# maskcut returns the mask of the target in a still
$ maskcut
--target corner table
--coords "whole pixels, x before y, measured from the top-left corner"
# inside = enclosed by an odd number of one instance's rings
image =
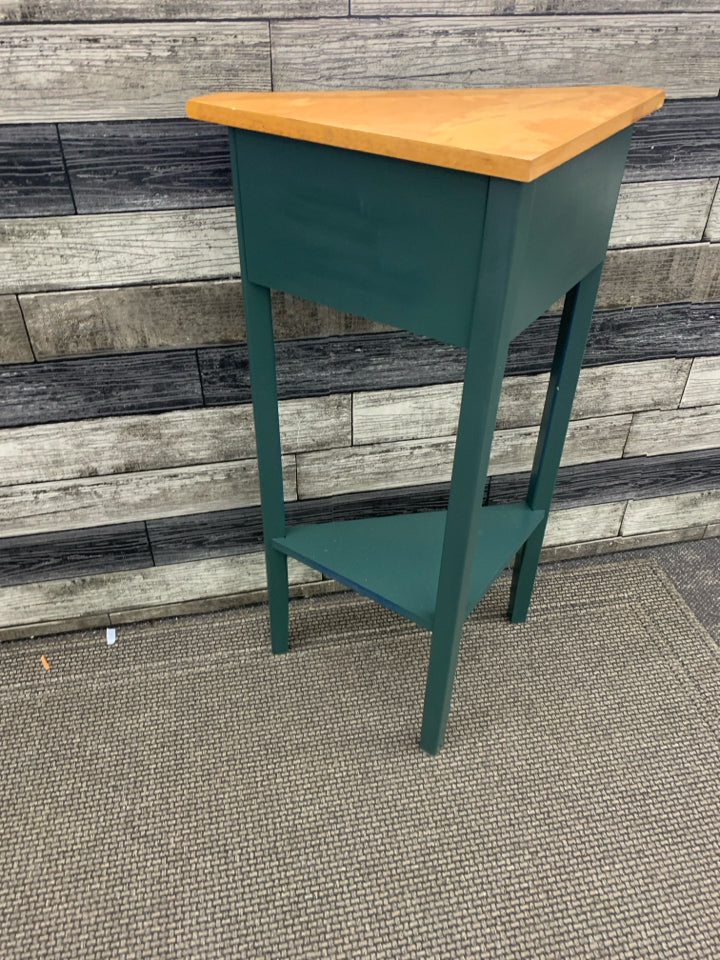
[[[544,88],[222,93],[196,97],[186,103],[189,117],[227,125],[229,132],[260,480],[273,652],[289,650],[287,556],[296,558],[432,631],[420,745],[434,755],[444,743],[463,622],[501,571],[515,557],[508,615],[514,623],[526,619],[559,464],[634,122],[663,104],[663,90],[629,85]],[[311,524],[287,529],[285,520],[270,289],[276,289],[468,349],[447,511]],[[563,295],[564,305],[527,496],[524,503],[483,507],[482,500],[509,342]]]

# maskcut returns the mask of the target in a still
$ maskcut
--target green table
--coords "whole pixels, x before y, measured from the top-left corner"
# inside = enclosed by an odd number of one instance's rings
[[[635,86],[461,91],[383,91],[294,94],[214,94],[189,101],[188,115],[229,126],[261,490],[273,652],[289,650],[287,556],[293,557],[433,631],[420,744],[426,752],[437,753],[444,741],[463,622],[504,567],[515,557],[508,615],[514,623],[526,619],[557,473],[634,121],[662,104],[663,91]],[[448,511],[285,527],[270,289],[277,289],[468,349]],[[509,342],[563,295],[564,307],[527,495],[523,503],[497,506],[481,505]]]

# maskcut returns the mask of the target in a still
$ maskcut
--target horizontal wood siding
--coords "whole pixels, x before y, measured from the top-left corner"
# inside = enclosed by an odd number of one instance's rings
[[[263,598],[262,534],[241,283],[232,203],[226,130],[185,118],[184,99],[213,90],[630,83],[667,87],[668,103],[635,126],[542,557],[584,556],[720,533],[720,22],[711,0],[146,0],[0,0],[0,61],[7,91],[0,108],[0,632],[0,637],[189,612]],[[287,521],[291,524],[440,509],[446,507],[465,352],[273,290]],[[488,504],[524,499],[561,309],[558,302],[511,343],[485,495]],[[308,568],[290,564],[294,592],[335,589]]]
[[[95,24],[3,26],[0,35],[5,92],[0,109],[0,123],[18,123],[184,116],[184,104],[189,97],[219,89],[270,90],[271,79],[268,23],[226,21],[218,23]]]
[[[272,30],[273,79],[276,90],[339,88],[513,86],[521,77],[523,86],[618,83],[663,86],[671,97],[715,97],[720,86],[720,22],[716,15],[679,13],[636,16],[558,16],[477,18],[394,18],[280,22]]]

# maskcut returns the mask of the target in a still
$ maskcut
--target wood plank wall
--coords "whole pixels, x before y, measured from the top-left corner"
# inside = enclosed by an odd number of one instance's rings
[[[636,127],[551,519],[545,557],[589,554],[720,533],[720,20],[712,0],[125,0],[0,0],[0,590],[0,639],[227,605],[261,597],[264,576],[239,272],[234,232],[227,145],[223,130],[183,119],[184,99],[211,90],[598,83],[626,82],[667,87],[668,104]],[[276,293],[274,297],[289,521],[434,509],[446,501],[464,359],[461,351]],[[555,310],[514,341],[505,380],[486,498],[496,503],[523,497],[558,317]],[[295,592],[330,589],[311,570],[292,564]]]

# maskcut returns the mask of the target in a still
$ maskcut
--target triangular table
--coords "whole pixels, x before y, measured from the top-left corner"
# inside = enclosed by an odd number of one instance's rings
[[[515,556],[509,614],[515,623],[527,616],[539,556],[634,121],[663,104],[663,90],[623,85],[549,88],[223,93],[194,98],[187,103],[188,116],[229,126],[261,490],[273,651],[288,650],[288,556],[292,556],[433,631],[420,744],[434,754],[444,742],[463,621],[505,566]],[[312,524],[286,529],[270,289],[277,289],[468,349],[448,511]],[[481,505],[509,342],[564,294],[565,301],[528,492],[523,504]]]

